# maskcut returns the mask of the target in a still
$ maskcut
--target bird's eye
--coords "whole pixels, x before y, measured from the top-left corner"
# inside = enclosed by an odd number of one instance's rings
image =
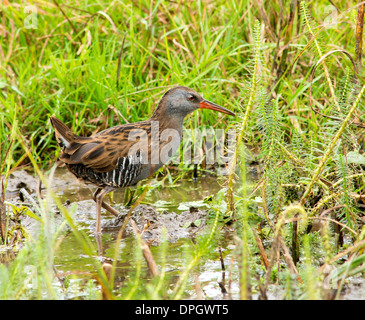
[[[191,101],[193,101],[195,97],[193,95],[189,95],[188,99]]]

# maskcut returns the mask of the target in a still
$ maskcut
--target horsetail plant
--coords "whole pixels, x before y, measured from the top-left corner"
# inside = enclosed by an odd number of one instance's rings
[[[303,20],[303,23],[307,28],[314,42],[316,50],[320,60],[322,59],[323,55],[321,47],[317,38],[319,36],[318,35],[314,33],[313,28],[311,24],[311,19],[308,12],[308,6],[306,2],[307,1],[301,1],[300,4],[301,12],[301,16]],[[334,101],[338,109],[339,109],[337,99],[330,75],[328,68],[325,63],[325,60],[322,60],[321,62],[329,88],[332,98]]]
[[[364,85],[358,95],[355,101],[349,111],[346,117],[343,121],[340,127],[337,132],[334,136],[331,142],[328,146],[316,170],[313,175],[313,176],[304,193],[300,200],[300,204],[303,206],[313,187],[322,171],[324,166],[327,162],[334,148],[338,142],[341,136],[357,108],[365,91],[365,85]]]
[[[255,23],[253,35],[254,41],[254,53],[252,62],[253,64],[252,70],[250,75],[250,79],[247,83],[247,87],[246,88],[248,92],[247,95],[247,103],[244,108],[245,112],[242,120],[237,125],[238,130],[237,137],[238,145],[242,140],[245,132],[246,132],[248,120],[251,114],[251,112],[257,100],[260,86],[260,69],[262,62],[262,49],[261,28],[261,24],[257,19]],[[229,169],[227,181],[228,188],[227,197],[228,201],[230,205],[230,211],[234,212],[233,187],[235,172],[236,167],[239,155],[238,148],[236,150],[229,164]]]

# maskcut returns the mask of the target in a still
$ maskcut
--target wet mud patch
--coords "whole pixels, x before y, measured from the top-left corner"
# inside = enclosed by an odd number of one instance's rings
[[[160,245],[163,240],[163,229],[166,229],[166,240],[170,242],[175,242],[182,238],[193,238],[206,226],[207,210],[199,210],[194,207],[180,213],[170,212],[164,211],[160,212],[151,206],[143,204],[135,208],[130,216],[136,223],[140,231],[144,240],[146,240],[149,245],[156,246]],[[96,206],[94,200],[84,200],[76,203],[72,203],[67,206],[72,215],[73,221],[80,226],[80,229],[86,229],[91,236],[94,234],[96,222]],[[118,233],[126,218],[129,210],[126,208],[119,208],[120,213],[118,217],[114,217],[102,208],[102,219],[101,224],[103,233]],[[34,238],[40,233],[41,223],[33,218],[26,215],[22,215],[19,222]],[[60,227],[64,220],[56,205],[50,205],[51,219],[54,229]],[[134,234],[131,224],[128,222],[125,228],[123,238],[128,237]],[[31,204],[26,204],[32,212],[36,212],[35,208]],[[65,230],[70,230],[69,226],[65,225]],[[18,202],[13,204],[19,205]]]
[[[20,170],[12,172],[9,176],[7,184],[6,193],[6,199],[12,199],[18,197],[21,189],[24,188],[27,192],[31,194],[44,191],[45,187],[40,183],[40,179],[33,173],[31,173],[26,170]],[[57,169],[52,182],[52,188],[67,188],[72,187],[75,183],[75,179],[71,179],[73,176],[62,169],[60,170]],[[2,181],[5,176],[1,176]]]
[[[206,197],[217,193],[221,187],[217,178],[210,176],[204,176],[197,180],[180,179],[175,185],[167,182],[147,193],[144,201],[148,204],[142,204],[136,207],[131,216],[136,223],[145,241],[150,245],[157,262],[160,263],[159,246],[164,239],[162,230],[166,229],[166,239],[169,244],[166,262],[168,273],[172,276],[179,275],[179,268],[184,262],[184,245],[185,241],[203,234],[211,215],[207,208]],[[67,170],[57,169],[52,185],[53,190],[72,216],[79,229],[89,234],[92,241],[96,242],[94,237],[96,214],[96,205],[92,198],[94,188],[80,184]],[[55,255],[55,266],[60,273],[95,272],[92,261],[96,257],[86,255],[79,243],[70,230],[57,206],[50,201],[47,208],[55,231],[64,223],[65,235]],[[226,269],[230,268],[229,262],[237,247],[231,233],[227,232],[222,239],[222,260],[217,252],[200,265],[198,279],[203,290],[205,299],[223,299],[227,297],[222,291],[220,285],[221,280],[229,276],[229,271],[222,270],[222,261],[226,262]],[[24,206],[35,212],[39,205],[37,193],[41,192],[44,197],[47,191],[43,188],[39,189],[39,179],[31,173],[23,170],[15,172],[9,177],[6,201],[19,207]],[[125,230],[116,267],[116,283],[122,287],[125,282],[135,270],[134,256],[136,249],[135,235],[129,222]],[[113,258],[116,251],[116,238],[129,210],[119,204],[111,205],[121,213],[116,218],[102,208],[102,234],[105,257]],[[343,286],[339,299],[363,299],[365,291],[363,276],[356,278],[350,277]],[[24,214],[20,218],[21,224],[34,237],[38,237],[42,223]],[[268,289],[268,299],[282,299],[284,292],[280,286],[273,285]],[[16,251],[5,248],[0,254],[0,263],[8,263],[16,257]],[[239,282],[232,281],[231,293],[233,298],[239,298]],[[115,203],[122,203],[123,190],[116,192],[111,198]],[[21,189],[26,190],[27,195],[22,201],[20,197]],[[196,297],[194,289],[189,289],[190,297]],[[253,293],[253,299],[259,299],[258,294]],[[146,271],[146,278],[150,277]]]
[[[162,190],[156,190],[145,202],[156,203],[155,206],[140,204],[133,210],[131,217],[136,223],[144,239],[149,245],[158,246],[163,239],[163,229],[166,229],[166,241],[175,242],[182,238],[193,238],[205,228],[208,211],[200,199],[207,195],[205,185],[202,193],[196,183],[190,183],[190,195],[187,191],[186,199],[180,193],[175,195],[176,188],[166,188],[165,193],[171,193],[167,197]],[[92,198],[93,187],[80,185],[74,177],[66,170],[58,168],[52,182],[52,188],[62,200],[65,206],[70,212],[75,223],[79,224],[81,229],[86,229],[91,236],[94,232],[96,221],[96,205]],[[13,172],[9,177],[6,198],[8,202],[18,207],[25,206],[31,211],[38,214],[36,207],[40,205],[38,201],[37,192],[46,195],[46,190],[39,184],[39,178],[24,170]],[[102,208],[102,232],[111,234],[118,233],[125,220],[129,209],[117,204],[112,206],[120,212],[119,217],[114,217]],[[36,237],[42,227],[40,222],[26,215],[21,215],[19,221],[23,227],[27,229],[32,236]],[[64,219],[52,199],[48,206],[55,230],[63,223]],[[134,234],[131,225],[127,223],[123,237],[128,237]],[[165,208],[165,201],[159,199],[167,199],[177,204],[172,208]],[[163,206],[157,205],[163,201]],[[67,224],[64,229],[69,229]],[[217,188],[218,184],[212,187]],[[174,198],[170,197],[174,193]]]
[[[39,187],[39,179],[36,177],[30,174],[25,170],[18,170],[20,171],[15,171],[11,173],[8,179],[7,189],[7,193],[10,197],[12,196],[16,196],[18,191],[19,192],[21,188],[25,188],[29,193],[32,193],[36,191]],[[5,177],[0,177],[3,178]]]
[[[140,231],[144,230],[142,236],[150,245],[159,245],[163,239],[163,229],[166,228],[166,234],[168,242],[175,242],[179,239],[184,238],[191,238],[198,234],[206,225],[206,219],[208,215],[208,210],[198,210],[197,208],[193,207],[186,211],[179,213],[163,211],[164,212],[159,212],[153,207],[146,205],[139,205],[132,212],[131,217],[136,223]],[[122,226],[128,214],[129,210],[123,209],[119,216],[102,224],[102,229],[107,232],[114,231],[118,232]],[[132,228],[128,222],[125,231],[128,236],[133,233]]]

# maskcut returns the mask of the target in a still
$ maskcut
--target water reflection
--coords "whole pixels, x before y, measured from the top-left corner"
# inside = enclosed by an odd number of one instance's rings
[[[224,181],[224,177],[220,179],[214,176],[207,175],[196,180],[192,179],[182,179],[173,185],[170,181],[163,182],[160,186],[149,191],[142,202],[151,205],[162,215],[164,210],[177,213],[188,209],[192,206],[205,208],[204,199],[209,196],[213,195],[221,189]],[[113,230],[104,231],[100,238],[95,237],[93,225],[88,220],[79,224],[93,238],[95,249],[95,258],[85,255],[82,247],[71,233],[65,238],[56,252],[55,265],[62,272],[70,272],[74,270],[92,272],[93,266],[92,259],[96,258],[98,254],[106,258],[113,259],[115,255],[116,243],[118,230]],[[78,182],[67,170],[60,168],[55,173],[56,184],[54,190],[64,203],[78,203],[92,199],[94,188]],[[150,247],[157,265],[161,265],[165,259],[166,270],[169,280],[172,289],[180,274],[180,267],[184,265],[186,256],[185,245],[191,245],[191,239],[182,239],[168,245],[168,256],[162,258],[159,247]],[[135,252],[137,243],[134,236],[124,236],[120,245],[116,263],[115,288],[122,287],[123,282],[129,281],[135,272],[136,260]],[[210,285],[204,280],[202,284],[204,292],[203,298],[224,298],[219,282],[225,281],[218,251],[216,258],[200,267],[199,272],[202,279],[210,278]],[[124,189],[114,191],[113,202],[118,204],[124,200]],[[227,248],[231,239],[227,235],[221,245],[226,256],[231,250]],[[142,279],[151,279],[151,275],[143,260],[142,267]],[[103,213],[102,220],[114,218],[111,214]],[[149,182],[150,184],[161,183],[161,178]],[[195,296],[196,292],[192,289],[191,296]]]

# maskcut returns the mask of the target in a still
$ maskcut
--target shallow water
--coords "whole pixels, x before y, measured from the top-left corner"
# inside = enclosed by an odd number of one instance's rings
[[[218,177],[208,174],[196,179],[181,179],[177,182],[172,184],[166,179],[161,178],[149,181],[150,185],[162,180],[161,187],[149,191],[142,202],[151,205],[159,211],[165,210],[178,212],[189,209],[190,206],[204,206],[202,202],[206,196],[213,195],[221,189],[225,179],[224,177]],[[92,195],[96,188],[91,185],[89,186],[78,182],[73,175],[63,168],[58,168],[55,174],[56,186],[53,188],[63,201],[69,200],[75,202],[92,199]],[[122,202],[124,197],[124,189],[114,190],[114,201],[118,203]]]
[[[69,288],[64,292],[59,281],[55,280],[55,287],[59,289],[59,296],[65,299],[72,299],[76,298],[85,299],[90,298],[90,293],[85,289],[85,282],[91,279],[95,271],[95,259],[99,259],[94,235],[95,225],[96,207],[92,197],[95,188],[78,182],[73,175],[63,168],[58,168],[52,185],[53,189],[62,201],[75,215],[75,219],[81,230],[88,234],[95,247],[95,251],[92,257],[88,256],[72,232],[66,233],[55,254],[54,262],[58,275],[61,279],[67,276],[69,283]],[[174,184],[162,177],[148,182],[152,185],[160,184],[158,188],[152,188],[146,195],[143,201],[147,209],[153,207],[152,214],[161,217],[170,215],[174,212],[179,214],[172,217],[178,223],[177,217],[187,218],[195,213],[189,212],[189,208],[194,207],[201,212],[205,210],[207,205],[204,199],[215,194],[222,189],[225,177],[218,178],[207,174],[194,179],[183,178]],[[236,247],[233,239],[234,235],[226,229],[220,245],[225,266],[225,272],[222,268],[218,247],[205,258],[188,278],[184,297],[190,299],[239,299],[237,255],[234,251]],[[162,246],[154,244],[150,248],[157,264],[160,268],[165,261],[166,276],[168,280],[167,291],[172,293],[175,283],[186,266],[187,247],[192,247],[192,240],[190,236],[183,237],[177,232],[175,241],[168,241],[166,254],[162,256]],[[127,292],[123,292],[123,286],[135,280],[137,243],[133,232],[125,232],[119,250],[117,258],[115,280],[115,287],[123,298]],[[363,299],[365,295],[365,287],[363,277],[354,277],[346,280],[340,299]],[[23,172],[19,172],[9,181],[7,199],[18,198],[19,181],[24,182],[32,194],[37,187],[37,180]],[[102,236],[103,256],[108,259],[113,259],[115,255],[116,239],[119,228],[110,228],[103,230]],[[282,299],[284,294],[282,286],[270,285],[268,295],[268,299]],[[142,256],[141,261],[141,268],[140,285],[145,285],[152,277]],[[119,210],[125,210],[121,204],[124,198],[124,190],[114,191],[113,206]],[[103,210],[102,215],[102,226],[115,220],[113,216]],[[175,230],[185,231],[185,227],[180,223]],[[151,212],[142,212],[141,216],[151,217]],[[258,299],[258,292],[252,292],[253,298]],[[156,220],[159,224],[165,220]],[[35,220],[28,218],[33,224]],[[225,288],[230,294],[224,293]],[[15,257],[4,260],[9,261]],[[143,225],[138,228],[143,229]]]
[[[148,192],[142,202],[154,208],[162,215],[168,212],[182,213],[192,207],[199,209],[207,209],[204,199],[216,193],[221,189],[225,179],[224,177],[218,178],[209,174],[195,179],[181,179],[176,183],[172,185],[170,181],[165,180],[161,186]],[[79,243],[72,233],[69,233],[62,242],[56,253],[55,260],[55,266],[60,275],[64,275],[83,272],[95,272],[92,260],[97,258],[97,251],[94,257],[87,256]],[[85,210],[95,211],[95,203],[91,199],[95,188],[80,183],[67,171],[61,168],[56,170],[54,190],[63,203],[76,203],[78,207],[78,214]],[[221,264],[218,251],[213,254],[215,258],[204,262],[196,275],[199,280],[203,294],[203,298],[214,299],[225,299],[228,294],[223,294],[219,284],[223,277],[228,277],[228,275],[223,276]],[[118,255],[115,282],[115,288],[121,287],[125,281],[131,281],[134,276],[136,260],[135,253],[136,241],[133,233],[123,237]],[[185,245],[191,244],[191,238],[182,238],[174,242],[169,242],[167,250],[166,263],[167,276],[171,278],[170,285],[172,291],[176,281],[185,262]],[[102,233],[103,256],[110,259],[114,258],[117,235],[119,229],[112,230],[108,229]],[[79,223],[94,241],[93,235],[95,216],[88,216]],[[223,256],[227,257],[233,248],[231,244],[231,235],[227,232],[226,241],[221,244]],[[158,266],[162,265],[161,247],[152,245],[151,250]],[[195,298],[197,294],[195,287],[195,279],[190,278],[187,286],[190,298]],[[114,192],[113,201],[117,204],[124,200],[124,190],[120,189]],[[144,260],[142,260],[142,281],[152,278]],[[102,224],[115,218],[103,210],[102,217]],[[233,285],[231,289],[232,295],[239,290]],[[149,184],[154,184],[164,179],[152,180]],[[79,292],[75,297],[81,297]]]
[[[223,270],[218,248],[208,256],[189,278],[186,288],[186,298],[191,299],[201,298],[206,299],[239,299],[239,285],[237,263],[233,263],[232,257],[235,246],[232,234],[227,230],[221,244],[220,242],[225,271]],[[178,213],[188,210],[192,206],[202,210],[206,209],[205,198],[215,194],[222,189],[225,177],[218,178],[210,175],[204,175],[196,179],[181,179],[173,185],[170,181],[165,180],[161,186],[148,192],[143,202],[155,208],[162,215],[166,212],[174,212]],[[95,272],[92,261],[96,256],[91,258],[85,254],[71,232],[63,241],[55,257],[55,267],[61,272],[69,272],[80,271]],[[115,280],[115,289],[122,287],[124,283],[133,280],[136,262],[135,257],[136,241],[134,235],[124,236],[119,250]],[[94,188],[86,186],[77,182],[72,175],[63,169],[59,169],[56,174],[56,180],[60,179],[64,184],[57,183],[56,191],[63,201],[80,202],[91,199]],[[166,272],[169,279],[169,289],[172,291],[177,280],[185,266],[185,245],[191,245],[191,238],[182,238],[174,242],[169,242],[166,257]],[[365,288],[363,279],[355,278],[348,281],[341,295],[341,299],[362,299],[365,295]],[[110,258],[114,258],[117,234],[117,230],[113,231],[104,231],[102,237],[104,256]],[[269,286],[268,299],[281,299],[284,293],[279,286]],[[150,246],[158,267],[162,265],[161,246]],[[142,282],[151,280],[151,275],[142,257],[142,271],[141,278]],[[119,190],[114,192],[114,202],[119,203],[123,201],[125,191]],[[85,229],[91,236],[94,227],[88,220],[84,222]],[[107,213],[103,213],[103,221],[114,218]],[[83,298],[79,292],[66,298],[72,298],[76,297]],[[253,292],[253,298],[258,299],[258,292]],[[158,183],[154,179],[151,184]],[[92,200],[90,205],[94,206]],[[229,293],[224,292],[225,288]],[[222,282],[224,287],[222,291]]]

